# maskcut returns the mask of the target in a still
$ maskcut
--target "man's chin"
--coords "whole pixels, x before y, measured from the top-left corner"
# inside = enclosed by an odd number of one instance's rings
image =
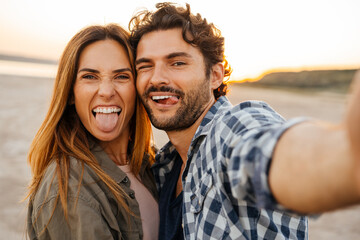
[[[160,130],[169,131],[170,131],[175,127],[174,124],[170,124],[169,122],[162,122],[155,119],[150,118],[152,125],[156,128]]]
[[[170,120],[164,121],[159,121],[158,119],[150,118],[152,125],[156,128],[160,130],[167,131],[171,131],[175,130],[180,126],[177,124],[173,121],[168,121]]]
[[[188,119],[184,119],[180,120],[179,118],[174,119],[174,118],[161,121],[158,119],[157,119],[150,117],[150,120],[153,126],[158,129],[161,130],[168,132],[171,131],[181,131],[190,127],[195,121],[197,119],[194,119],[194,121],[189,121]]]

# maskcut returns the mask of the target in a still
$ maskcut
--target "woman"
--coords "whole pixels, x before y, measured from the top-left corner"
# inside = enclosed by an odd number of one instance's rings
[[[156,200],[156,188],[149,167],[154,162],[154,153],[150,143],[152,134],[150,122],[144,109],[136,94],[133,55],[128,40],[130,34],[117,25],[112,24],[104,26],[91,26],[82,30],[73,37],[66,47],[60,60],[51,103],[45,119],[33,141],[28,157],[33,176],[30,186],[28,217],[28,233],[31,239],[158,239],[158,208]]]

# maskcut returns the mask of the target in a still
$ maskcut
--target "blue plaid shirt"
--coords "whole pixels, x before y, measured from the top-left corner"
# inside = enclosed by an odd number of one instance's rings
[[[286,210],[276,202],[270,191],[268,181],[268,172],[274,148],[280,136],[287,129],[301,120],[296,120],[287,122],[264,102],[254,101],[247,101],[233,107],[226,97],[220,97],[207,113],[193,137],[188,153],[188,161],[182,176],[183,190],[183,227],[185,239],[308,239],[308,226],[306,217],[302,217]],[[160,194],[167,174],[171,171],[174,161],[182,161],[174,146],[169,142],[161,149],[156,158],[156,163],[152,166]]]

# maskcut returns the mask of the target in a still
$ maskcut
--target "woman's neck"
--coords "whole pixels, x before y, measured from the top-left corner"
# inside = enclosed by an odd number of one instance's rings
[[[114,163],[118,165],[123,165],[128,164],[129,160],[128,153],[128,147],[129,139],[128,135],[123,137],[121,136],[118,138],[108,142],[104,141],[100,141],[100,145]]]

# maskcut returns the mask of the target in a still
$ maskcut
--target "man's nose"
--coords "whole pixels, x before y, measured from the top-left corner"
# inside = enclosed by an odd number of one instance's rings
[[[154,66],[154,70],[150,80],[150,84],[155,85],[165,85],[169,84],[169,77],[166,70],[166,67],[161,64]]]

